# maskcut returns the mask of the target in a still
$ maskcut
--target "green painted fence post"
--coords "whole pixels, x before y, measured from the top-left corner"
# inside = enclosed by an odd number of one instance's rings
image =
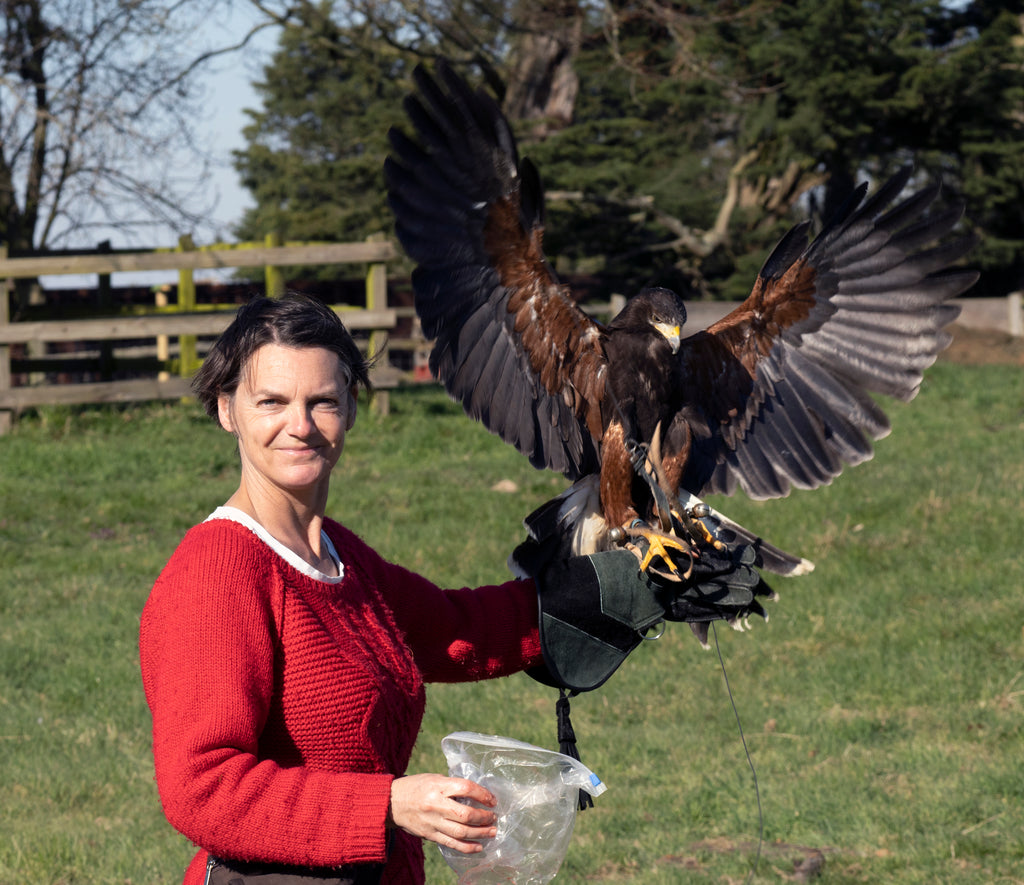
[[[382,263],[374,263],[369,265],[367,272],[365,286],[365,306],[367,310],[384,310],[388,307],[386,265]],[[379,331],[373,331],[369,339],[369,350],[371,355],[377,354],[379,349],[382,361],[387,362],[387,334]],[[366,242],[383,242],[386,238],[383,233],[371,234],[366,238]]]
[[[266,265],[264,269],[265,277],[265,295],[270,298],[279,298],[285,293],[285,279],[283,271],[278,266]],[[278,231],[265,235],[265,246],[275,248],[282,245],[282,239]]]
[[[383,310],[387,308],[387,282],[386,265],[382,263],[369,264],[366,277],[366,288],[365,305],[367,310]],[[375,357],[378,365],[389,366],[388,337],[387,332],[371,331],[368,343],[368,356]],[[381,390],[374,393],[373,408],[378,414],[386,416],[390,410],[390,399],[387,391]],[[367,237],[366,242],[381,242],[386,240],[386,234],[376,233]]]

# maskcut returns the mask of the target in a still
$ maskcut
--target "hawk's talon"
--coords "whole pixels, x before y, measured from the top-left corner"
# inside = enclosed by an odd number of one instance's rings
[[[672,516],[685,526],[688,532],[698,544],[710,546],[719,551],[727,550],[727,545],[717,539],[701,518],[702,514],[695,513],[696,507],[689,511],[684,508],[679,511],[673,509]]]
[[[638,519],[624,529],[628,536],[647,540],[647,547],[640,560],[640,572],[653,571],[661,577],[676,581],[686,580],[692,572],[692,547],[685,541],[675,536],[654,530]],[[685,555],[689,564],[685,572],[681,572],[673,558],[672,549]],[[669,572],[656,568],[652,564],[655,558],[660,558],[668,568]]]

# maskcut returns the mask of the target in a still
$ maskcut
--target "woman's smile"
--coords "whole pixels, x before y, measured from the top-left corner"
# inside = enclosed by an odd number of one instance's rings
[[[262,486],[266,484],[303,497],[312,492],[326,492],[330,474],[342,452],[346,433],[354,419],[355,405],[348,374],[335,353],[324,348],[291,348],[276,344],[266,344],[254,354],[234,394],[219,398],[220,423],[237,436],[245,482]]]

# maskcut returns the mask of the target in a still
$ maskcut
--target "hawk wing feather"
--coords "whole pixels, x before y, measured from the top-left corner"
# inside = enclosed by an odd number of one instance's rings
[[[444,63],[437,64],[437,81],[419,67],[414,74],[420,97],[409,97],[405,107],[418,136],[416,142],[394,129],[389,135],[393,150],[384,167],[398,237],[417,266],[413,276],[417,310],[426,336],[436,340],[429,364],[452,397],[462,403],[466,411],[527,456],[534,465],[559,471],[574,480],[601,467],[597,448],[605,425],[601,409],[606,362],[601,327],[585,315],[555,278],[542,255],[543,195],[535,168],[518,158],[514,137],[494,100],[482,90],[474,92]]]
[[[889,433],[889,422],[870,394],[882,393],[908,402],[918,393],[923,373],[950,339],[944,329],[960,312],[946,301],[974,283],[976,273],[947,269],[973,246],[972,237],[946,239],[961,218],[961,207],[930,213],[940,189],[932,185],[889,208],[910,180],[911,168],[902,169],[865,202],[866,187],[859,188],[823,232],[808,245],[806,224],[795,227],[769,256],[747,300],[721,321],[683,342],[678,359],[683,378],[707,373],[708,363],[718,367],[719,378],[689,390],[688,413],[700,412],[703,420],[688,419],[692,434],[682,485],[697,494],[732,493],[738,484],[754,499],[784,496],[794,487],[811,489],[830,482],[844,468],[872,457],[872,442]]]

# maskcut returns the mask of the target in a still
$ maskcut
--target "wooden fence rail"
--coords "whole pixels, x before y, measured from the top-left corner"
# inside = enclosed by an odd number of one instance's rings
[[[179,293],[192,288],[191,271],[212,268],[264,267],[269,289],[272,280],[282,279],[276,268],[312,264],[369,264],[366,279],[366,310],[336,307],[349,329],[370,331],[373,352],[382,349],[376,337],[395,328],[398,312],[387,307],[386,263],[399,257],[394,243],[383,239],[360,243],[268,246],[244,244],[207,248],[142,252],[7,258],[5,247],[0,247],[0,435],[9,429],[15,411],[39,405],[119,402],[135,400],[177,398],[189,392],[187,375],[196,365],[184,365],[186,352],[194,355],[196,336],[214,336],[226,329],[236,309],[63,321],[9,322],[9,295],[16,279],[42,276],[96,274],[108,285],[107,276],[114,273],[160,270],[179,271]],[[136,340],[153,338],[156,342],[177,336],[181,344],[183,371],[180,377],[149,378],[81,384],[12,386],[10,345],[24,343]],[[399,373],[389,366],[385,354],[373,371],[373,383],[381,392],[376,407],[387,410],[387,389],[397,384]],[[195,309],[194,300],[188,297],[178,308]]]
[[[220,310],[194,314],[87,319],[83,320],[19,322],[0,325],[0,344],[24,343],[32,341],[61,342],[95,340],[120,340],[150,338],[162,335],[218,335],[226,328],[235,314],[235,310]],[[372,310],[348,309],[341,308],[337,310],[349,329],[362,330],[381,330],[393,328],[397,321],[397,313],[395,309]]]
[[[196,366],[195,337],[218,335],[231,321],[235,310],[195,311],[191,273],[197,269],[264,266],[268,292],[280,290],[282,277],[276,268],[312,264],[366,264],[366,309],[336,308],[349,328],[371,332],[370,348],[375,354],[385,349],[378,336],[395,328],[400,314],[409,312],[388,307],[386,263],[400,256],[393,242],[380,239],[361,243],[266,246],[253,243],[195,249],[187,239],[179,250],[7,258],[5,248],[0,245],[0,435],[8,430],[15,411],[39,405],[118,402],[183,397],[188,391],[188,375]],[[8,322],[9,295],[14,279],[66,274],[98,274],[107,287],[112,273],[176,269],[179,273],[179,306],[186,312],[66,321]],[[136,340],[166,341],[174,335],[179,338],[182,370],[179,377],[144,378],[127,381],[12,387],[10,345],[25,343]],[[1003,330],[1013,335],[1022,335],[1022,298],[1019,292],[1003,298],[972,298],[956,300],[963,309],[959,322],[967,327]],[[701,329],[723,317],[735,304],[720,302],[699,302],[688,305],[689,327]],[[387,411],[387,389],[397,384],[401,374],[389,365],[385,351],[374,370],[373,380],[380,393],[377,408]],[[621,306],[621,298],[591,311],[614,315]],[[423,346],[423,342],[396,342],[396,346]]]
[[[276,267],[323,264],[384,263],[394,260],[400,255],[393,243],[385,240],[379,242],[289,245],[269,247],[248,244],[196,249],[192,251],[163,250],[147,252],[48,257],[0,257],[0,278],[30,278],[39,276],[79,274],[105,274],[167,270],[226,269],[246,267]]]

